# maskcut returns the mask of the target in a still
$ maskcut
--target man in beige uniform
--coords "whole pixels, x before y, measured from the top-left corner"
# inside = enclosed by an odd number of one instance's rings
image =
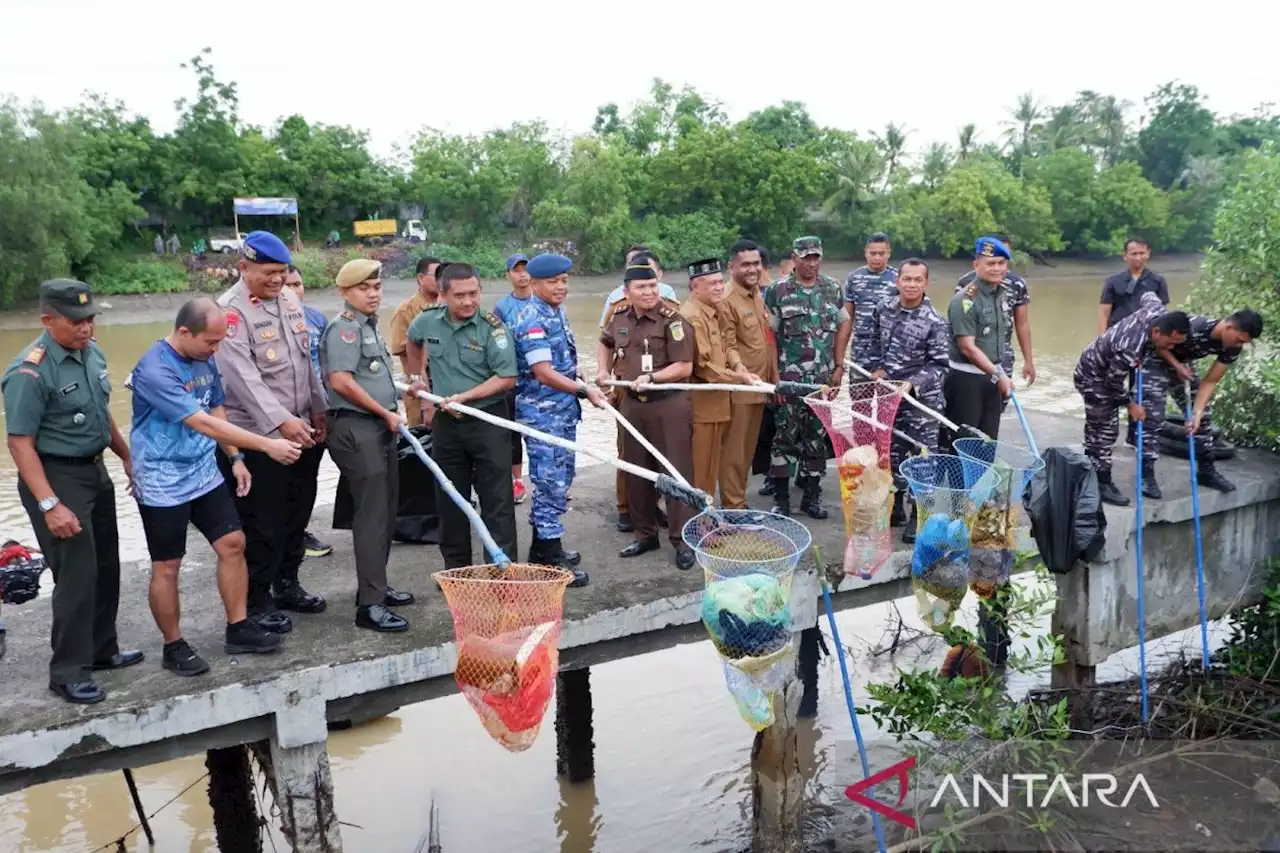
[[[407,329],[422,311],[438,302],[439,296],[437,275],[442,261],[429,255],[417,262],[416,273],[417,290],[397,307],[391,318],[388,334],[389,352],[398,359],[401,370],[408,383],[413,373],[408,362],[407,351]],[[419,426],[424,422],[422,402],[406,393],[404,397],[407,426]]]
[[[741,362],[740,372],[745,371],[769,384],[778,382],[777,354],[765,306],[760,291],[762,272],[761,253],[757,244],[743,239],[729,248],[729,266],[731,282],[724,300],[719,307],[726,320],[726,326],[731,327],[736,353]],[[720,480],[722,506],[727,509],[747,509],[745,494],[748,473],[755,450],[768,397],[764,394],[732,393],[730,397],[731,416],[721,461]]]
[[[307,455],[320,453],[325,434],[325,399],[322,385],[310,362],[309,333],[301,303],[284,284],[291,255],[283,242],[268,232],[254,231],[245,238],[239,265],[240,280],[217,299],[229,326],[218,355],[229,422],[254,434],[291,440],[303,446],[302,457],[295,465],[282,465],[260,451],[244,450],[244,461],[252,476],[253,487],[245,497],[235,499],[246,538],[245,554],[250,576],[248,616],[269,632],[288,633],[293,624],[280,610],[308,613],[321,613],[327,604],[321,596],[308,594],[299,583],[298,571],[304,556],[303,539],[316,493],[315,465]],[[219,459],[233,491],[236,482],[224,455]]]
[[[736,350],[735,329],[725,316],[722,265],[718,259],[706,259],[688,265],[691,296],[679,310],[692,328],[695,346],[692,382],[710,384],[750,384],[756,379],[742,370],[741,360]],[[722,465],[722,451],[730,426],[732,391],[699,391],[691,394],[693,417],[693,485],[714,497]]]

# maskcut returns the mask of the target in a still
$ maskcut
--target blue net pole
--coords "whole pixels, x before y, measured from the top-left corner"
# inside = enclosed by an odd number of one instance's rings
[[[1207,619],[1201,521],[1198,497],[1198,480],[1195,431],[1188,431],[1188,444],[1190,471],[1190,485],[1193,513],[1199,612],[1202,646],[1202,665],[1206,671],[1209,667],[1209,647],[1207,633]],[[1191,383],[1184,380],[1185,422],[1189,430],[1193,420],[1193,405],[1191,395]]]
[[[431,472],[444,491],[459,509],[464,513],[479,536],[494,565],[506,570],[510,565],[511,560],[496,543],[471,503],[462,496],[409,430],[402,424],[399,428],[399,433],[410,443],[419,459]]]
[[[1143,551],[1143,477],[1144,419],[1137,422],[1136,431],[1136,510],[1135,514],[1136,540],[1137,626],[1140,673],[1141,714],[1144,732],[1148,726],[1149,718],[1148,686],[1146,660]],[[1140,408],[1143,403],[1143,368],[1140,364],[1136,369],[1136,384],[1137,404]]]
[[[841,673],[846,704],[852,725],[864,778],[870,778],[869,760],[861,731],[852,692],[851,680],[845,659],[844,648],[841,643],[835,617],[828,583],[823,578],[822,587],[824,606],[836,651]],[[873,828],[878,847],[879,853],[886,853],[886,844],[878,813],[872,811]],[[865,795],[874,799],[874,793],[868,790]],[[821,570],[821,560],[819,556],[818,562]]]

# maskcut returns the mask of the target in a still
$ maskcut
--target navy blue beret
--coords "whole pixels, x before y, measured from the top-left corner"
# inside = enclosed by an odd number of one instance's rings
[[[245,236],[241,252],[245,258],[251,262],[264,264],[269,263],[288,264],[292,262],[291,254],[286,244],[273,234],[266,231],[254,231]]]
[[[1003,242],[997,238],[992,236],[983,236],[976,241],[975,248],[975,256],[1002,257],[1006,259],[1011,259],[1011,255],[1009,250]]]
[[[526,270],[532,279],[549,279],[568,272],[572,266],[572,259],[556,254],[539,254],[527,262]]]

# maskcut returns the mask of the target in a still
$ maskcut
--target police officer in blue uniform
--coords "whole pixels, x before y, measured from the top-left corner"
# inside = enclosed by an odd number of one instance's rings
[[[600,408],[606,400],[598,388],[580,385],[576,342],[562,306],[568,292],[568,272],[573,264],[569,258],[554,254],[541,254],[528,261],[527,270],[532,280],[532,296],[514,319],[512,333],[516,348],[517,374],[516,420],[533,428],[572,441],[581,417],[580,399],[587,399]],[[528,557],[530,563],[555,566],[573,571],[575,579],[569,586],[580,587],[589,583],[587,573],[576,568],[581,555],[564,549],[562,517],[567,507],[566,497],[574,475],[575,455],[571,452],[531,438],[526,441],[533,492],[529,522],[535,530]]]
[[[143,661],[143,652],[119,650],[116,629],[120,582],[115,490],[102,458],[108,446],[120,459],[126,476],[131,479],[131,453],[108,408],[111,386],[104,354],[93,338],[96,309],[90,288],[82,282],[62,279],[44,282],[39,289],[43,333],[16,356],[5,371],[2,383],[9,449],[19,474],[17,490],[56,583],[52,606],[50,689],[69,702],[80,704],[100,703],[107,695],[93,679],[92,671],[128,667]]]

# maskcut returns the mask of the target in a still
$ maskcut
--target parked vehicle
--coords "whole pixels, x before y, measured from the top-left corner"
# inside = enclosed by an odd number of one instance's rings
[[[223,253],[233,253],[241,250],[246,234],[242,232],[234,237],[212,238],[209,241],[209,248],[213,251]]]
[[[393,219],[360,220],[353,223],[353,233],[360,242],[371,245],[377,245],[394,240],[397,234],[397,221]]]

